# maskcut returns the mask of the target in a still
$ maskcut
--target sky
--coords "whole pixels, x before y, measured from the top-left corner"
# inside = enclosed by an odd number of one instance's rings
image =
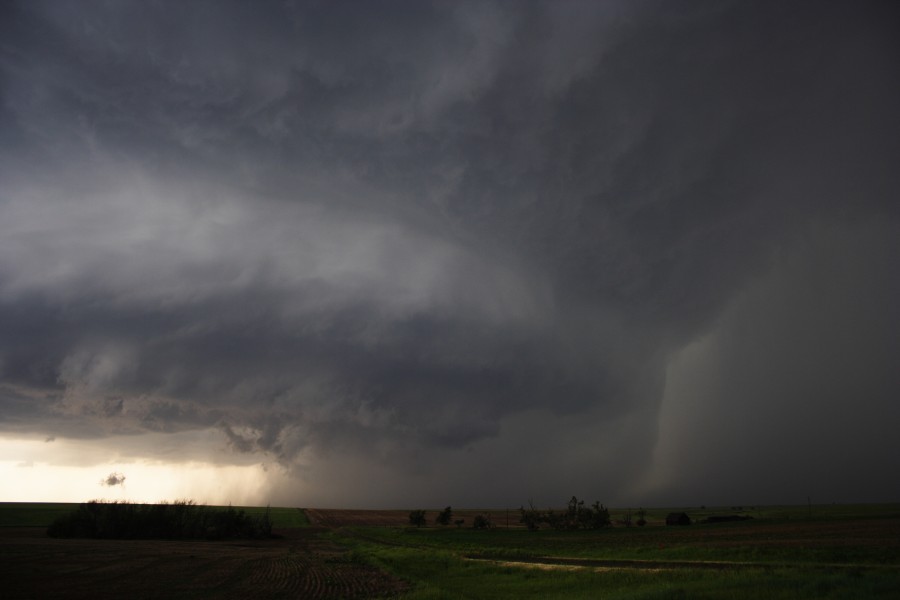
[[[733,505],[900,501],[900,376],[900,9],[893,2],[578,1],[376,2],[27,0],[0,3],[0,501],[168,500],[328,508],[509,507],[563,505],[572,495],[614,506]]]

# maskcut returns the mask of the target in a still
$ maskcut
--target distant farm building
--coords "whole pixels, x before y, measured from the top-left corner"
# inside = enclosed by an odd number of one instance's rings
[[[685,512],[675,513],[674,512],[669,514],[666,518],[666,525],[691,525],[691,519]]]

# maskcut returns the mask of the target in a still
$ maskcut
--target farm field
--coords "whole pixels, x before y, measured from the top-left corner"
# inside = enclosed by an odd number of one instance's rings
[[[663,526],[666,509],[647,511],[648,527],[615,526],[599,531],[529,531],[518,525],[518,511],[510,511],[510,528],[505,527],[507,510],[454,510],[454,519],[464,519],[464,527],[433,527],[437,510],[426,511],[429,527],[409,528],[407,510],[383,511],[269,508],[278,537],[270,540],[192,541],[51,539],[44,534],[48,517],[74,505],[0,504],[0,575],[4,598],[406,598],[410,600],[444,598],[895,598],[900,594],[900,505],[761,507],[745,511],[753,520],[674,527]],[[730,512],[736,507],[687,509],[693,519]],[[475,531],[470,525],[477,514],[490,516],[495,528]],[[613,522],[621,522],[628,511],[612,510]]]
[[[31,598],[102,599],[125,598],[145,599],[244,598],[250,599],[289,598],[331,599],[395,597],[409,587],[402,580],[355,558],[345,547],[320,535],[322,530],[308,527],[278,530],[279,538],[268,540],[205,541],[56,539],[47,537],[42,527],[2,527],[0,531],[0,579],[3,598],[9,600]]]
[[[778,518],[685,526],[616,527],[598,531],[528,531],[520,528],[479,531],[450,528],[393,528],[359,527],[333,530],[332,536],[413,585],[407,598],[728,598],[896,598],[900,592],[900,506],[886,505],[851,507],[778,507]]]

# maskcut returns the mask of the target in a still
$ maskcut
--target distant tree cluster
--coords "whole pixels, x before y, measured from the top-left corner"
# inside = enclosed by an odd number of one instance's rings
[[[550,509],[543,511],[536,509],[532,506],[527,509],[520,507],[521,514],[520,521],[530,530],[535,530],[544,525],[554,529],[598,529],[610,526],[611,522],[608,509],[598,502],[586,507],[584,501],[578,500],[574,495],[569,502],[566,510],[562,512],[556,512]]]
[[[447,506],[444,510],[440,511],[435,520],[436,524],[446,526],[450,524],[452,520],[453,516],[451,507]]]
[[[630,508],[621,520],[622,524],[628,527],[632,526],[634,524],[641,527],[645,526],[647,523],[646,518],[646,512],[642,507],[636,512],[637,518],[636,522],[632,520],[632,512]]]
[[[271,537],[272,526],[268,510],[261,516],[247,515],[244,511],[231,508],[212,508],[198,505],[188,499],[172,503],[148,504],[137,504],[126,502],[93,501],[80,505],[75,511],[57,518],[47,529],[50,537],[116,539],[205,539],[260,538]]]
[[[409,519],[410,525],[417,527],[421,527],[427,524],[426,514],[426,510],[414,510],[409,513]]]
[[[476,515],[473,521],[473,529],[488,529],[493,527],[493,524],[488,516],[483,515],[479,514],[480,515]]]
[[[465,518],[453,519],[452,507],[448,506],[439,512],[435,519],[435,524],[441,526],[447,526],[452,523],[461,529],[465,524]],[[409,513],[409,522],[411,526],[422,527],[427,525],[426,510],[414,510]],[[488,529],[494,526],[489,517],[481,514],[475,516],[473,523],[473,529]]]

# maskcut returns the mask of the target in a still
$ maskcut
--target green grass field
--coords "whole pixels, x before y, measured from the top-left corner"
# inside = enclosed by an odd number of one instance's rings
[[[680,526],[615,527],[598,531],[532,531],[500,528],[484,531],[449,528],[359,528],[331,533],[361,560],[368,560],[415,585],[406,597],[412,600],[462,598],[689,598],[900,598],[900,505],[828,506],[766,507],[743,512],[755,517],[750,521]],[[737,512],[729,508],[687,510],[694,519]],[[647,521],[660,523],[670,509],[648,510]],[[612,511],[614,522],[628,511]]]
[[[309,527],[310,523],[304,510],[299,508],[275,507],[269,509],[269,516],[274,528],[278,529],[283,528],[300,528]],[[245,511],[249,516],[255,516],[263,514],[267,509],[266,507],[234,507]]]
[[[58,517],[71,513],[77,508],[79,504],[69,503],[28,503],[9,502],[0,504],[0,527],[47,527]]]
[[[409,600],[475,598],[536,598],[674,599],[678,598],[739,599],[770,598],[774,599],[895,598],[900,587],[900,578],[896,570],[839,570],[792,568],[757,569],[747,568],[714,570],[688,567],[673,569],[547,569],[494,562],[468,560],[455,552],[384,546],[365,541],[342,538],[342,542],[351,546],[354,554],[412,583],[414,588],[404,597]]]

